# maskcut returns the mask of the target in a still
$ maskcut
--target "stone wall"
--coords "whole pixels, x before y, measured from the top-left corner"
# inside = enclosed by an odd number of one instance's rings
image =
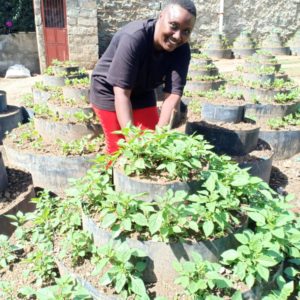
[[[88,69],[92,69],[97,61],[98,59],[98,39],[97,16],[97,8],[95,0],[67,0],[67,29],[68,35],[69,55],[69,59],[78,62],[80,66],[82,66]]]
[[[80,66],[89,69],[93,68],[98,59],[98,39],[97,16],[97,11],[96,0],[66,0],[67,27],[69,54],[69,59],[78,62]],[[36,30],[41,72],[45,71],[46,65],[46,59],[44,37],[41,13],[41,0],[34,0],[34,7]]]
[[[242,30],[248,30],[257,41],[264,39],[269,32],[274,29],[279,30],[284,41],[288,40],[300,26],[300,0],[224,0],[225,4],[224,15],[224,32],[230,43],[232,43]],[[105,50],[114,32],[123,25],[132,20],[154,17],[159,14],[160,6],[164,7],[166,0],[159,1],[143,0],[145,1],[131,0],[126,1],[120,0],[97,0],[98,14],[99,38],[99,43],[100,55]],[[219,24],[218,12],[219,12],[219,0],[194,0],[198,11],[198,17],[192,37],[192,42],[202,43],[214,32],[218,30]]]
[[[31,32],[27,33],[24,32],[20,32],[15,34],[0,35],[0,75],[5,75],[7,69],[11,66],[15,64],[22,64],[32,72],[30,73],[39,73],[39,65],[37,45],[36,36],[35,32]]]

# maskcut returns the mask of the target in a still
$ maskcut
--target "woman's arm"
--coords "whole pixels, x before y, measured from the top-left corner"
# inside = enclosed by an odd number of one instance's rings
[[[131,91],[130,89],[125,89],[115,86],[114,85],[113,91],[114,89],[115,101],[115,106],[117,117],[118,120],[121,127],[122,128],[127,127],[125,126],[129,124],[127,123],[132,123],[133,119],[132,114],[132,107],[130,99]]]
[[[165,95],[165,99],[162,106],[160,116],[159,121],[157,125],[160,127],[164,126],[169,124],[173,111],[175,110],[181,98],[182,97],[176,94],[172,94],[166,93]]]

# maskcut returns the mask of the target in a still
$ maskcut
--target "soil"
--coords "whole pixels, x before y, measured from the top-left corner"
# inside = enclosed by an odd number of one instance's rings
[[[14,201],[18,198],[19,195],[27,191],[28,187],[32,184],[32,179],[30,174],[16,169],[7,167],[6,169],[8,178],[8,185],[4,192],[0,192],[0,213],[1,215],[1,211],[5,209],[8,205],[12,205]]]

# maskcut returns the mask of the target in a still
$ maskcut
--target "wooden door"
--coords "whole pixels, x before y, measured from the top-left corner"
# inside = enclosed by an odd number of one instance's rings
[[[66,22],[66,5],[65,0],[42,0],[42,16],[44,33],[46,58],[46,63],[48,67],[54,58],[62,61],[68,60],[69,56],[68,49],[68,44]]]

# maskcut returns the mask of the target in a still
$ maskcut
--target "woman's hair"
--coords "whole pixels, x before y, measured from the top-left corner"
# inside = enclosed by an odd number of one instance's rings
[[[170,0],[168,4],[171,5],[171,4],[178,5],[186,10],[195,17],[196,17],[197,13],[195,5],[192,0]]]

